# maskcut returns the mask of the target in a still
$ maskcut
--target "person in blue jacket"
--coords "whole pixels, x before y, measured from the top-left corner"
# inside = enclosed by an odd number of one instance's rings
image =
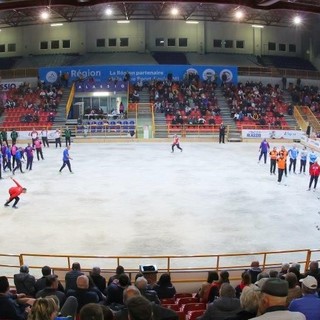
[[[295,145],[294,144],[292,148],[288,150],[289,160],[290,161],[289,168],[289,173],[291,173],[291,169],[293,169],[293,173],[296,174],[296,164],[299,153],[299,152]]]
[[[264,159],[264,162],[266,165],[268,152],[270,148],[270,146],[266,139],[263,139],[263,140],[260,145],[259,150],[260,154],[259,156],[258,163],[259,163],[263,155]]]

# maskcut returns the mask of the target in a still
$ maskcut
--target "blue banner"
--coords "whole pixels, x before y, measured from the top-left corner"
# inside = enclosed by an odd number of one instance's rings
[[[121,65],[117,66],[113,65],[102,65],[100,66],[75,66],[53,67],[40,68],[39,73],[40,80],[49,83],[63,82],[62,78],[67,74],[67,77],[70,82],[91,77],[98,82],[105,82],[112,79],[123,80],[126,74],[129,73],[131,82],[135,82],[139,80],[145,81],[158,80],[163,80],[167,79],[168,75],[172,75],[172,79],[179,82],[190,75],[195,75],[199,76],[200,80],[216,80],[218,84],[223,81],[237,83],[238,79],[238,71],[237,67],[233,66],[195,65],[197,66],[183,65]]]

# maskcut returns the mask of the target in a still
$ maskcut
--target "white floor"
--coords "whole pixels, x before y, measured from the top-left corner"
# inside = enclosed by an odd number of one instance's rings
[[[227,144],[207,143],[187,143],[182,141],[183,152],[170,153],[170,143],[154,143],[132,142],[121,144],[73,144],[69,153],[73,157],[72,166],[75,174],[70,174],[67,168],[59,175],[63,149],[44,149],[45,161],[35,161],[33,170],[24,174],[17,172],[15,178],[29,191],[21,197],[18,210],[3,207],[0,211],[1,230],[0,239],[2,253],[63,253],[107,255],[210,254],[214,253],[247,252],[266,250],[315,248],[319,246],[319,192],[307,192],[309,175],[289,175],[281,185],[277,185],[277,177],[269,175],[269,160],[267,165],[257,163],[259,143],[231,143]],[[13,184],[8,173],[4,173],[4,179],[0,181],[1,201],[5,202],[9,189]]]

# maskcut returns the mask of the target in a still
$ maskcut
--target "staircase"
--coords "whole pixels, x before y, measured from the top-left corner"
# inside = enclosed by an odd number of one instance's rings
[[[294,116],[292,115],[288,115],[286,112],[284,115],[284,119],[285,119],[289,127],[293,130],[299,128],[299,126]],[[284,90],[283,93],[284,102],[288,105],[292,104],[292,100],[291,96],[287,90]]]
[[[231,118],[230,113],[230,109],[223,94],[222,88],[218,87],[215,92],[215,96],[217,97],[218,103],[219,106],[221,110],[220,112],[222,119],[223,123],[227,126],[228,130],[228,134],[227,139],[230,142],[241,142],[242,140],[241,135],[241,131],[237,128],[233,119]]]
[[[57,111],[53,124],[53,125],[58,126],[65,125],[66,121],[66,107],[68,99],[70,94],[71,88],[64,88],[63,94],[59,104],[59,108],[58,106]]]
[[[155,138],[168,138],[168,129],[166,121],[165,114],[163,113],[155,113]]]

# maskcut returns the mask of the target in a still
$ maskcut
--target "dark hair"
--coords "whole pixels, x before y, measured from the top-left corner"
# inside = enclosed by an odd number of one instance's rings
[[[159,279],[157,284],[161,286],[171,287],[172,285],[171,281],[171,277],[170,274],[166,273],[165,273],[161,275]]]
[[[229,272],[227,271],[221,271],[220,274],[221,282],[229,282]]]
[[[80,263],[76,262],[75,261],[72,265],[72,270],[81,270]]]
[[[285,276],[285,280],[288,282],[289,288],[295,288],[296,284],[297,286],[298,281],[297,276],[292,272],[288,272]]]
[[[119,265],[120,266],[117,266],[116,270],[116,274],[119,275],[123,274],[125,271],[123,266]]]
[[[120,275],[119,278],[119,284],[122,286],[126,286],[130,285],[130,281],[129,277],[125,274],[124,273]]]
[[[246,272],[243,272],[241,276],[242,278],[243,283],[247,285],[251,284],[251,277],[250,273],[245,271]]]
[[[49,266],[46,266],[42,267],[42,274],[43,276],[47,276],[51,274],[51,268]]]
[[[104,318],[103,311],[100,305],[95,303],[88,303],[81,308],[79,316],[80,320],[103,320]]]
[[[128,314],[130,315],[130,319],[133,320],[151,320],[152,318],[152,306],[149,300],[142,296],[137,296],[130,298],[127,302]]]
[[[9,287],[9,282],[7,277],[5,276],[0,276],[0,293],[6,293],[10,286]]]
[[[279,272],[276,270],[270,270],[269,273],[269,277],[272,278],[278,278]]]
[[[20,268],[20,272],[23,273],[29,273],[29,269],[27,265],[22,265]]]
[[[58,277],[57,275],[49,275],[47,276],[46,277],[46,286],[49,287],[55,282]]]
[[[145,276],[140,272],[136,274],[135,279],[136,281],[137,279],[137,278]]]
[[[208,274],[207,281],[208,283],[212,283],[213,281],[217,281],[219,278],[218,273],[215,271],[209,271]]]
[[[113,313],[110,308],[104,305],[100,305],[101,308],[103,313],[104,319],[105,320],[113,320],[114,316],[113,317]]]

